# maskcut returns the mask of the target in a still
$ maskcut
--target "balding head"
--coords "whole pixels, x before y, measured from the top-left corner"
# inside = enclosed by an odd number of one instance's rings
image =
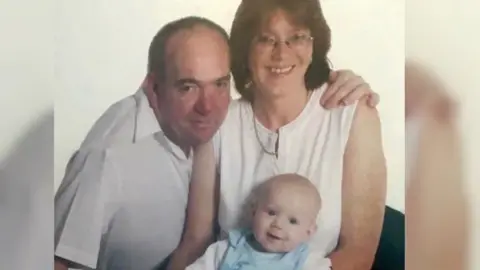
[[[303,208],[316,217],[320,210],[322,202],[320,195],[317,189],[309,179],[297,174],[282,174],[273,177],[259,186],[256,195],[256,202],[262,204],[276,196],[282,198],[286,201],[289,201],[293,204],[298,204],[299,208]]]
[[[172,37],[184,30],[190,30],[198,26],[210,29],[212,31],[218,34],[227,45],[229,41],[228,33],[220,26],[212,21],[205,18],[193,16],[182,18],[171,22],[162,27],[153,38],[150,44],[148,55],[148,74],[153,75],[154,73],[157,83],[161,82],[165,79],[166,57],[166,47]]]

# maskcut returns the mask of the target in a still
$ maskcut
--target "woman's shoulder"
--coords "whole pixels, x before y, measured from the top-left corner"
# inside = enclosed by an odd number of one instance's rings
[[[336,116],[341,119],[346,117],[348,118],[354,115],[357,108],[359,102],[355,101],[350,104],[344,105],[340,105],[337,107],[328,109],[322,106],[320,101],[328,86],[327,82],[321,86],[313,90],[311,98],[308,105],[316,109],[312,110],[313,114],[327,115],[330,117],[335,117]]]

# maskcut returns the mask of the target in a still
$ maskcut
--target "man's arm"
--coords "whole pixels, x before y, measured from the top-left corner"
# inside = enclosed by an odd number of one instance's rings
[[[349,105],[365,97],[368,101],[367,104],[371,107],[376,107],[379,102],[379,95],[372,91],[369,84],[360,76],[357,75],[350,70],[339,70],[337,71],[332,71],[329,78],[328,87],[322,95],[320,103],[324,108],[331,109]]]
[[[82,268],[82,266],[69,261],[56,256],[55,255],[54,262],[54,270],[68,270],[69,268],[80,269]]]
[[[71,171],[69,175],[73,179],[66,179],[71,183],[60,190],[55,197],[55,232],[54,269],[62,270],[70,268],[86,268],[96,268],[103,233],[109,221],[113,215],[113,208],[107,208],[106,204],[110,202],[118,194],[119,184],[116,178],[116,172],[106,157],[105,151],[101,150],[91,150],[81,154],[83,162],[77,171]]]
[[[68,266],[66,261],[65,261],[60,258],[55,257],[54,266],[54,270],[68,270]]]
[[[189,190],[185,230],[180,244],[174,252],[168,268],[170,270],[183,270],[203,254],[208,245],[212,243],[214,237],[213,233],[216,216],[216,208],[218,204],[218,191],[219,185],[216,180],[219,178],[216,176],[214,151],[212,143],[208,143],[200,146],[195,150],[192,174]]]
[[[378,245],[383,223],[386,194],[386,164],[383,151],[380,122],[376,109],[369,107],[364,99],[358,104],[344,155],[342,197],[342,221],[338,248],[329,256],[334,270],[370,270],[372,266]]]

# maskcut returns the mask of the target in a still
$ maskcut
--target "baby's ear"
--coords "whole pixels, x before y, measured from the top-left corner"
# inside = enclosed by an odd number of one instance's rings
[[[307,231],[308,237],[310,237],[317,232],[317,227],[318,229],[316,222],[313,222],[310,226]]]
[[[257,209],[257,202],[256,200],[252,200],[252,202],[250,204],[249,209],[250,207],[249,211],[250,211],[252,218],[255,214]]]
[[[249,227],[254,217],[256,210],[256,203],[251,199],[250,199],[242,206],[241,221],[241,225]]]

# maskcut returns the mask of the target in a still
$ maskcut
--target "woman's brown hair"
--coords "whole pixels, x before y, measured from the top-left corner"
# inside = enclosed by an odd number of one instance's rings
[[[319,87],[327,81],[330,73],[330,68],[327,55],[331,45],[331,38],[330,29],[324,17],[320,4],[318,0],[243,0],[236,12],[231,29],[230,38],[231,58],[232,72],[236,88],[240,95],[249,101],[253,101],[253,94],[249,88],[245,86],[251,79],[250,72],[248,68],[249,55],[253,39],[257,36],[262,24],[274,11],[279,10],[285,11],[298,26],[305,27],[309,29],[313,38],[313,46],[312,61],[305,75],[305,84],[308,90],[313,90]]]

